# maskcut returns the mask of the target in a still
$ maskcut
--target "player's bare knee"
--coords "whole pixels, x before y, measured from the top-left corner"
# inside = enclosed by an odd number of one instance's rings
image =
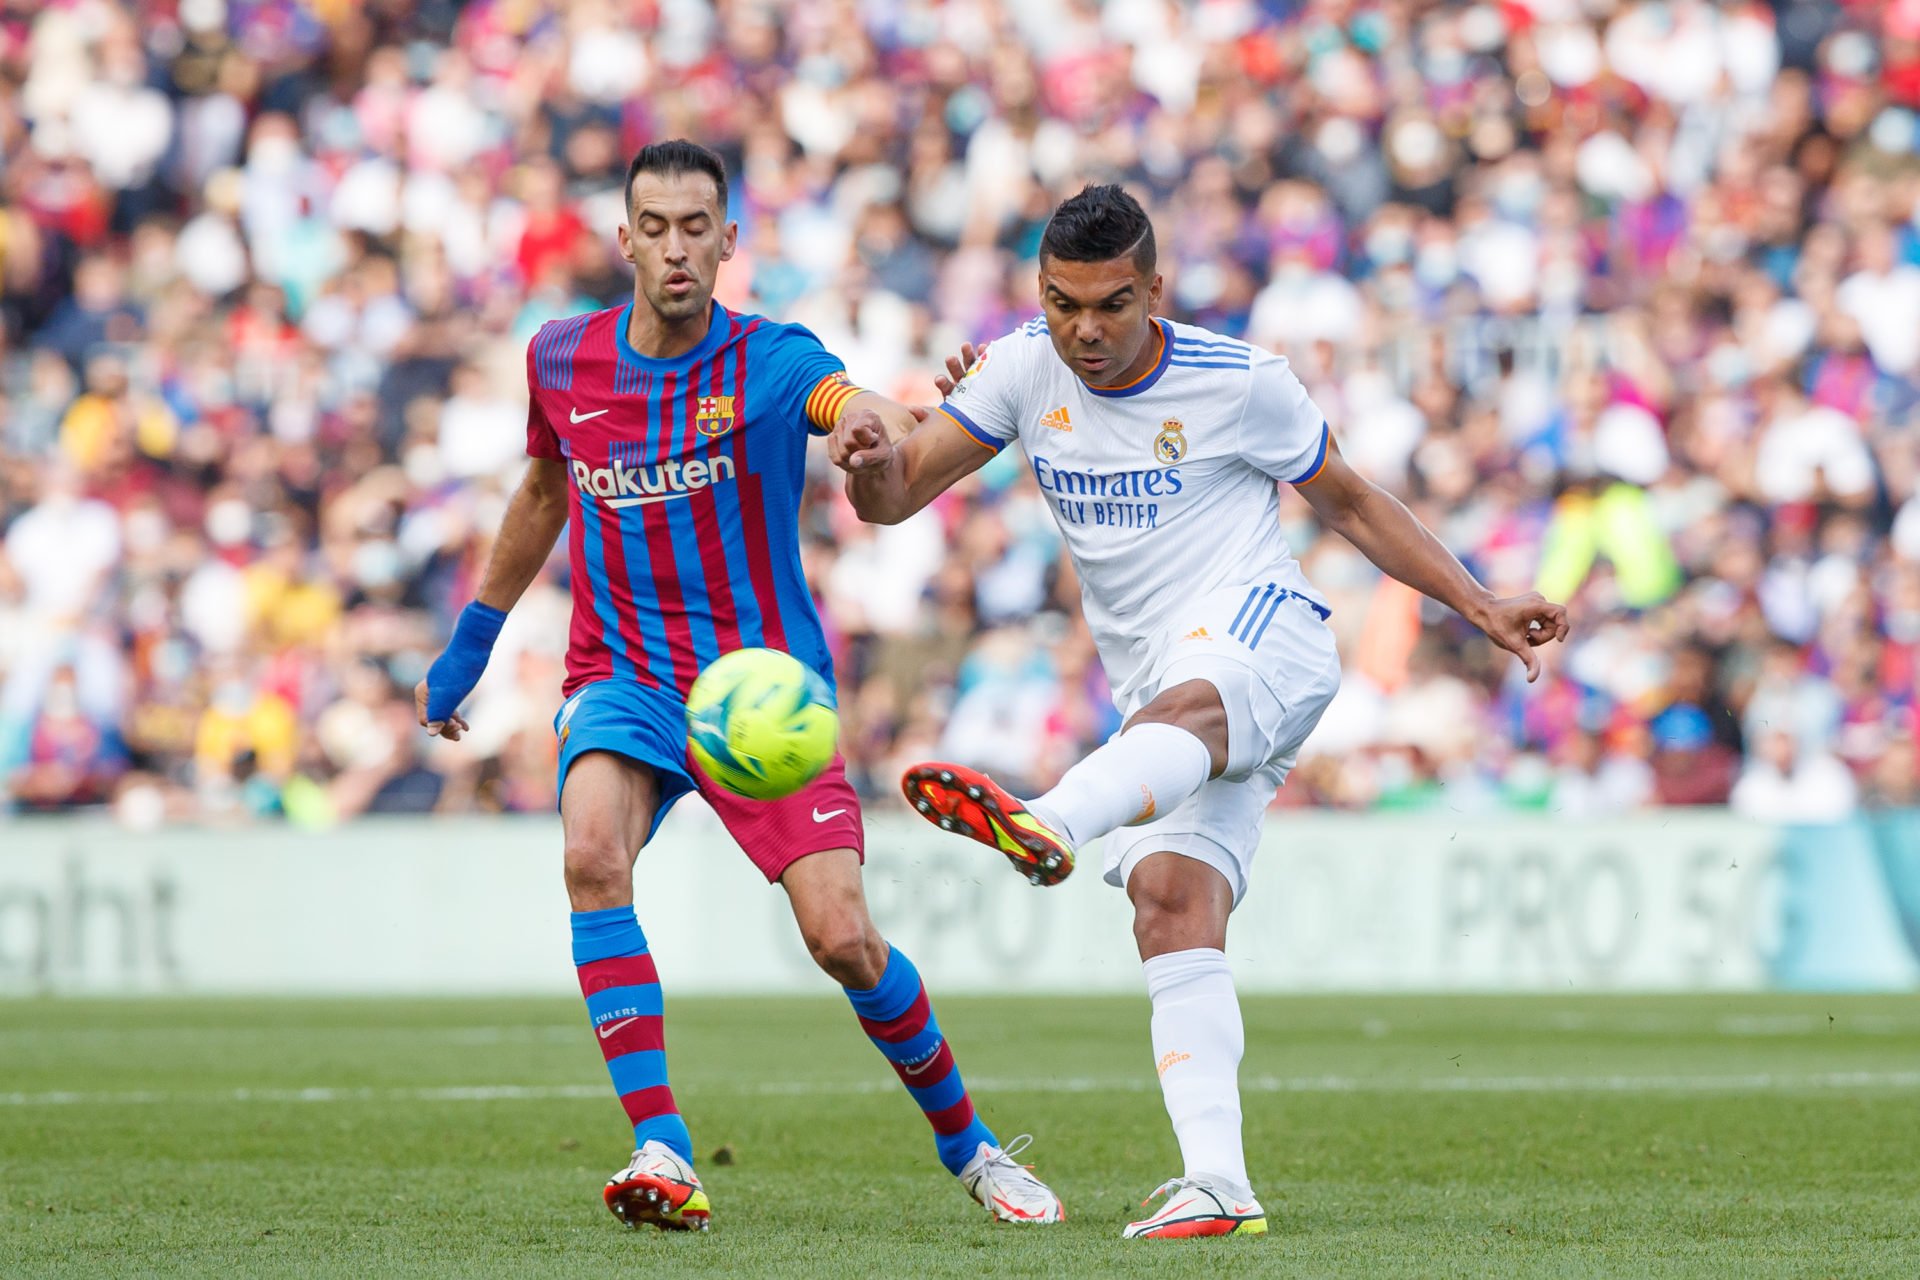
[[[1143,956],[1162,954],[1205,944],[1197,939],[1204,937],[1204,921],[1194,913],[1190,902],[1173,895],[1146,894],[1135,897],[1133,930],[1137,946]]]
[[[803,930],[806,943],[817,965],[840,985],[857,989],[868,989],[877,985],[885,969],[887,945],[863,913],[834,913],[830,918],[809,923]]]
[[[1142,958],[1183,950],[1224,945],[1225,919],[1231,908],[1231,891],[1223,876],[1206,864],[1172,854],[1160,854],[1143,861],[1128,879],[1127,890],[1134,907],[1134,935]]]
[[[632,858],[613,841],[588,838],[576,838],[569,841],[565,849],[564,868],[565,880],[572,908],[577,911],[599,910],[629,904],[632,900]]]

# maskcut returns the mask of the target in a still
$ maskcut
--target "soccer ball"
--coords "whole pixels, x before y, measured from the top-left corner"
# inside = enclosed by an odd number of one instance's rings
[[[832,761],[836,750],[838,719],[830,687],[818,674],[788,654],[764,648],[748,648],[725,654],[705,669],[694,682],[687,704],[689,747],[695,761],[713,781],[732,792],[752,799],[773,800],[795,793],[822,773]]]

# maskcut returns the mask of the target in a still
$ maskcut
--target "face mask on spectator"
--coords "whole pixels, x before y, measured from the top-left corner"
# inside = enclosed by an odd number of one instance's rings
[[[1399,265],[1408,261],[1412,250],[1412,237],[1404,226],[1397,224],[1386,224],[1374,228],[1368,235],[1365,244],[1366,252],[1371,262],[1382,266]]]
[[[1414,267],[1415,273],[1421,284],[1432,290],[1442,289],[1452,284],[1458,274],[1457,256],[1452,242],[1432,242],[1421,249]]]
[[[1538,174],[1525,172],[1507,175],[1496,186],[1493,198],[1495,206],[1502,216],[1512,221],[1525,223],[1533,221],[1544,198],[1546,186]]]

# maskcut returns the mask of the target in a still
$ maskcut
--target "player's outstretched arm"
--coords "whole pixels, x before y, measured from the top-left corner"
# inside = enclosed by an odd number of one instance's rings
[[[1327,463],[1314,478],[1297,486],[1324,525],[1342,534],[1384,572],[1460,613],[1501,647],[1515,654],[1526,665],[1528,681],[1536,680],[1542,667],[1532,648],[1567,637],[1569,626],[1566,608],[1535,593],[1496,599],[1400,501],[1352,470],[1329,439]]]
[[[478,596],[462,612],[447,646],[415,690],[417,717],[429,733],[455,741],[470,726],[456,711],[482,675],[505,616],[539,573],[566,522],[568,511],[566,466],[560,458],[533,458],[508,505],[501,529],[493,545]]]
[[[828,438],[829,459],[847,473],[846,492],[859,517],[868,523],[895,524],[921,510],[936,496],[994,456],[941,414],[901,406],[869,392],[850,402]]]

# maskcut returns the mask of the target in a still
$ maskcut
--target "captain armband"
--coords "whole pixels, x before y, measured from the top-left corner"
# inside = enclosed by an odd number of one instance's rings
[[[841,371],[824,376],[815,386],[807,398],[805,409],[806,418],[811,426],[821,432],[831,431],[846,404],[866,389],[851,382],[845,372]]]

